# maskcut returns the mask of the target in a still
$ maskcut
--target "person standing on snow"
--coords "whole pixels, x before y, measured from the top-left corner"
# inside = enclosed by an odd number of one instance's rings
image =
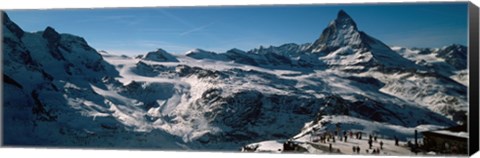
[[[395,141],[395,145],[398,146],[399,144],[398,143],[399,141],[397,137],[396,136],[394,137]]]
[[[372,147],[372,143],[373,143],[371,139],[368,141],[369,147],[370,150]]]

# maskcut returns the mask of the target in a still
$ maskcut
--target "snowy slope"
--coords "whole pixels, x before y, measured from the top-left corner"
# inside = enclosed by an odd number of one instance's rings
[[[94,91],[97,87],[106,89],[110,78],[118,76],[118,72],[109,64],[104,61],[101,55],[88,45],[83,38],[67,34],[59,34],[53,28],[48,27],[43,31],[32,33],[24,32],[11,21],[6,14],[2,12],[4,24],[2,30],[4,37],[3,49],[4,57],[3,73],[4,79],[4,97],[3,107],[5,111],[3,132],[5,145],[40,146],[100,147],[139,148],[161,148],[172,149],[187,148],[178,143],[181,139],[170,135],[161,130],[153,130],[148,133],[129,130],[127,125],[118,121],[122,112],[121,105],[113,105]],[[159,145],[158,141],[167,142]]]
[[[421,65],[439,74],[444,76],[449,77],[462,84],[468,86],[468,82],[467,59],[467,47],[460,45],[454,44],[440,48],[433,49],[427,48],[413,48],[411,49],[399,47],[392,47],[392,49],[404,57],[410,60],[415,62],[416,64]]]
[[[121,147],[202,150],[238,150],[244,145],[267,140],[283,140],[291,138],[300,138],[313,129],[329,130],[333,124],[342,123],[346,129],[380,133],[386,136],[397,135],[403,139],[411,138],[413,129],[452,126],[462,122],[468,108],[466,95],[467,85],[458,82],[468,80],[468,72],[464,70],[454,71],[456,75],[452,77],[416,60],[442,63],[447,57],[456,56],[454,52],[463,49],[446,49],[438,56],[423,54],[415,50],[388,47],[380,41],[358,30],[352,18],[341,10],[337,17],[323,32],[319,39],[312,44],[287,44],[279,46],[261,47],[246,51],[234,49],[219,53],[198,49],[194,49],[181,55],[173,55],[160,49],[135,58],[92,49],[83,38],[67,34],[60,34],[50,27],[43,31],[32,33],[24,32],[5,15],[2,29],[4,36],[4,76],[5,90],[11,92],[4,95],[4,106],[8,111],[4,117],[7,127],[4,131],[5,144],[13,145],[79,146],[84,147]],[[279,144],[271,141],[260,143],[265,146],[277,148]],[[11,137],[17,133],[22,133],[22,138]],[[455,65],[461,65],[462,60],[454,60]],[[314,152],[313,147],[305,147]]]
[[[209,146],[225,143],[225,141],[246,142],[270,138],[282,138],[294,136],[302,127],[304,123],[323,115],[347,114],[365,119],[374,120],[400,126],[413,127],[421,123],[439,125],[454,125],[442,116],[402,100],[396,100],[391,96],[386,95],[379,91],[383,83],[372,78],[353,76],[335,71],[310,73],[280,70],[272,70],[249,66],[241,66],[231,62],[211,61],[196,62],[192,58],[184,56],[177,56],[179,62],[171,63],[151,62],[141,64],[152,73],[133,73],[140,60],[117,57],[105,57],[106,61],[115,65],[120,73],[118,80],[128,87],[143,87],[138,91],[133,89],[116,91],[116,95],[95,91],[107,98],[116,96],[117,100],[123,100],[128,97],[136,97],[138,93],[154,93],[148,97],[138,97],[144,100],[134,99],[140,102],[123,103],[142,108],[134,110],[140,116],[147,115],[151,122],[146,125],[139,123],[130,123],[140,129],[161,128],[174,135],[182,136],[185,141],[199,141]],[[378,85],[364,85],[364,82],[378,82]],[[160,86],[152,87],[153,83],[158,83]],[[287,127],[281,122],[290,122]],[[343,110],[338,111],[338,106],[342,106]],[[384,98],[380,100],[374,100],[370,98]],[[333,90],[337,94],[330,94]],[[121,93],[125,91],[132,94]],[[145,103],[151,103],[146,107]],[[142,122],[142,118],[136,118]]]
[[[425,67],[426,71],[419,73],[405,73],[401,75],[405,80],[391,81],[389,85],[386,86],[381,90],[392,95],[397,95],[401,98],[413,101],[432,110],[446,115],[457,121],[463,120],[465,116],[464,114],[468,109],[468,102],[466,98],[468,83],[468,70],[466,66],[467,60],[467,50],[465,46],[453,44],[442,48],[437,48],[433,49],[429,48],[412,48],[412,49],[397,47],[391,48],[404,57]],[[426,84],[432,84],[428,86],[422,86]]]

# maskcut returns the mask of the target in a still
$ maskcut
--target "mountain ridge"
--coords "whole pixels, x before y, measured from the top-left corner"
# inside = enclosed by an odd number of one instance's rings
[[[276,47],[260,48],[247,51],[232,49],[224,53],[217,53],[198,49],[190,51],[183,55],[172,55],[160,49],[136,58],[115,55],[95,50],[81,37],[59,33],[50,27],[38,33],[17,33],[21,28],[11,21],[3,19],[2,30],[4,34],[4,72],[5,89],[12,93],[4,94],[5,106],[10,112],[4,116],[5,124],[14,127],[3,130],[6,144],[17,145],[79,146],[92,147],[124,147],[199,150],[235,150],[246,144],[269,139],[288,139],[320,125],[314,123],[323,122],[325,127],[331,127],[327,119],[350,124],[352,120],[334,120],[343,116],[364,122],[368,121],[409,130],[422,125],[453,126],[463,119],[462,112],[467,106],[466,87],[449,78],[437,78],[435,70],[425,72],[419,69],[414,71],[405,70],[403,66],[411,68],[423,67],[391,50],[374,44],[384,44],[365,34],[355,33],[364,38],[371,47],[367,49],[348,44],[334,45],[337,49],[325,54],[307,51],[315,44],[287,44]],[[357,31],[357,24],[343,10],[338,13],[339,24],[350,24],[353,31]],[[403,61],[390,63],[374,58],[387,51],[386,59],[397,58],[390,53],[396,53]],[[412,136],[397,130],[387,135],[396,134],[406,139]],[[358,124],[366,130],[372,130],[368,124]],[[384,72],[379,67],[399,68]],[[26,138],[11,137],[21,132]],[[376,65],[370,60],[379,60],[383,66]],[[452,51],[445,51],[439,58],[447,55]],[[350,67],[363,67],[353,72]],[[31,128],[39,132],[28,134]],[[361,56],[372,59],[362,61]]]

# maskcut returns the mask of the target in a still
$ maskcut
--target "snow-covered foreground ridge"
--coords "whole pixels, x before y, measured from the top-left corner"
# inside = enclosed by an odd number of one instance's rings
[[[466,66],[466,50],[464,46],[454,45],[437,49],[412,49],[396,47],[392,49],[380,41],[358,30],[356,23],[345,12],[340,11],[337,18],[328,25],[319,38],[312,44],[287,44],[276,47],[261,47],[247,51],[232,49],[222,54],[195,48],[183,55],[173,55],[161,49],[136,57],[121,56],[94,50],[83,38],[68,34],[60,34],[50,27],[35,33],[25,32],[3,13],[3,99],[4,121],[3,136],[5,145],[137,148],[210,150],[236,150],[249,143],[274,139],[288,139],[302,134],[313,128],[328,129],[334,124],[344,124],[343,130],[363,130],[406,138],[410,137],[412,129],[419,127],[448,127],[464,122],[468,105],[467,101],[468,73]]]

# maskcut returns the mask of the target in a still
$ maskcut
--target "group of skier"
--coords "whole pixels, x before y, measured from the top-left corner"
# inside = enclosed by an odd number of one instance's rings
[[[362,138],[362,132],[357,131],[357,132],[352,131],[348,131],[338,132],[338,130],[334,131],[319,133],[312,133],[312,141],[314,142],[329,143],[329,148],[333,148],[331,143],[335,143],[336,139],[335,140],[336,137],[339,141],[346,142],[347,142],[348,138],[361,140]],[[368,142],[368,149],[365,149],[366,153],[375,154],[380,154],[381,151],[384,150],[384,143],[382,140],[378,140],[378,139],[377,135],[369,134],[367,144]],[[361,150],[359,146],[352,146],[352,149],[353,153],[357,153],[359,154]],[[394,139],[395,141],[395,145],[399,146],[398,145],[398,139],[395,135]],[[373,149],[374,143],[378,142],[379,147]]]

